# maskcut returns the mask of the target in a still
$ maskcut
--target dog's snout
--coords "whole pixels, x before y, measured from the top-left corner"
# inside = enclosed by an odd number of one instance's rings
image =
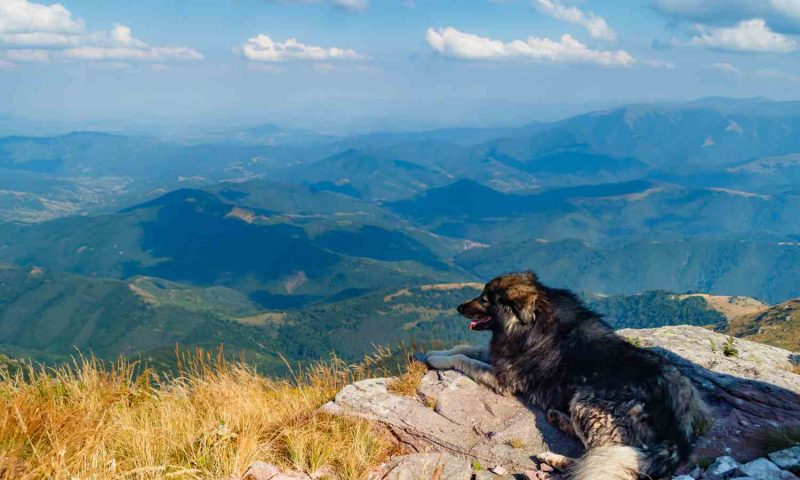
[[[463,315],[464,313],[464,308],[465,310],[464,304],[462,304],[457,307],[457,311],[458,313]]]

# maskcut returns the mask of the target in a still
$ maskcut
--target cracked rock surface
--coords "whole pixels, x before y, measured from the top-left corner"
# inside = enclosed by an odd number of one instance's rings
[[[582,445],[551,426],[540,409],[525,405],[516,398],[500,396],[455,371],[428,371],[422,379],[416,397],[399,396],[388,391],[389,378],[365,380],[346,386],[322,410],[333,414],[357,416],[372,421],[386,429],[412,453],[442,452],[490,466],[499,465],[515,473],[538,467],[532,455],[548,450],[570,456],[581,456]],[[728,455],[739,465],[743,466],[766,455],[756,439],[770,429],[800,427],[800,377],[791,371],[798,355],[785,350],[739,339],[734,342],[739,356],[726,356],[721,348],[728,337],[700,327],[677,326],[637,330],[623,329],[620,334],[670,359],[694,382],[710,406],[713,424],[697,444],[691,459],[678,473],[696,471],[695,464]],[[777,462],[792,463],[796,453],[792,450],[771,461],[773,465]]]

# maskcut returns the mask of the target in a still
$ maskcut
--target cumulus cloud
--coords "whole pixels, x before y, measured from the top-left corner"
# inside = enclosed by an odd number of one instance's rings
[[[88,31],[82,20],[73,18],[72,14],[60,4],[45,5],[23,0],[3,0],[0,4],[0,56],[7,62],[46,62],[56,59],[69,60],[117,61],[163,62],[175,60],[198,60],[203,58],[202,54],[195,50],[187,47],[161,46],[152,46],[133,36],[131,28],[117,23],[110,31]]]
[[[353,50],[334,47],[323,47],[308,45],[300,42],[293,38],[289,38],[284,42],[277,42],[262,33],[249,39],[234,50],[250,61],[261,62],[283,62],[295,60],[302,61],[324,61],[347,60],[357,60],[365,58]]]
[[[719,63],[714,63],[709,66],[711,68],[719,71],[724,73],[733,74],[738,74],[740,70],[733,65],[729,63],[721,62],[717,62]]]
[[[653,0],[652,4],[655,10],[667,18],[677,21],[697,22],[714,25],[728,25],[744,20],[755,18],[763,18],[773,30],[783,33],[800,33],[800,1],[796,0]]]
[[[770,53],[789,53],[797,50],[797,42],[789,37],[772,31],[766,24],[763,19],[756,18],[742,21],[732,27],[725,27],[711,28],[703,26],[697,26],[701,33],[692,37],[688,44],[722,50],[745,52]]]
[[[594,38],[610,41],[616,41],[616,33],[607,23],[604,18],[596,15],[592,12],[585,12],[574,6],[565,6],[558,0],[535,0],[534,4],[542,12],[552,17],[562,21],[579,25],[586,29],[590,35]]]
[[[636,63],[635,58],[623,50],[592,50],[566,33],[557,41],[545,38],[530,37],[525,40],[514,40],[506,42],[463,32],[451,27],[445,28],[428,28],[426,35],[426,42],[438,54],[450,58],[470,60],[494,60],[527,59],[545,62],[599,65],[605,67],[627,67]]]

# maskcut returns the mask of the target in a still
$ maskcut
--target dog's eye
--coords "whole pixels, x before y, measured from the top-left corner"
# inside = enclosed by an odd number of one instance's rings
[[[489,299],[487,295],[482,295],[480,298],[480,302],[485,304],[489,303]]]

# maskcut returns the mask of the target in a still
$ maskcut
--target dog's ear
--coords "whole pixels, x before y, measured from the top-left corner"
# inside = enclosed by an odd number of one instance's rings
[[[509,305],[519,320],[524,324],[536,322],[536,305],[538,297],[538,292],[535,287],[527,285],[515,285],[508,288],[503,295],[504,302]]]

